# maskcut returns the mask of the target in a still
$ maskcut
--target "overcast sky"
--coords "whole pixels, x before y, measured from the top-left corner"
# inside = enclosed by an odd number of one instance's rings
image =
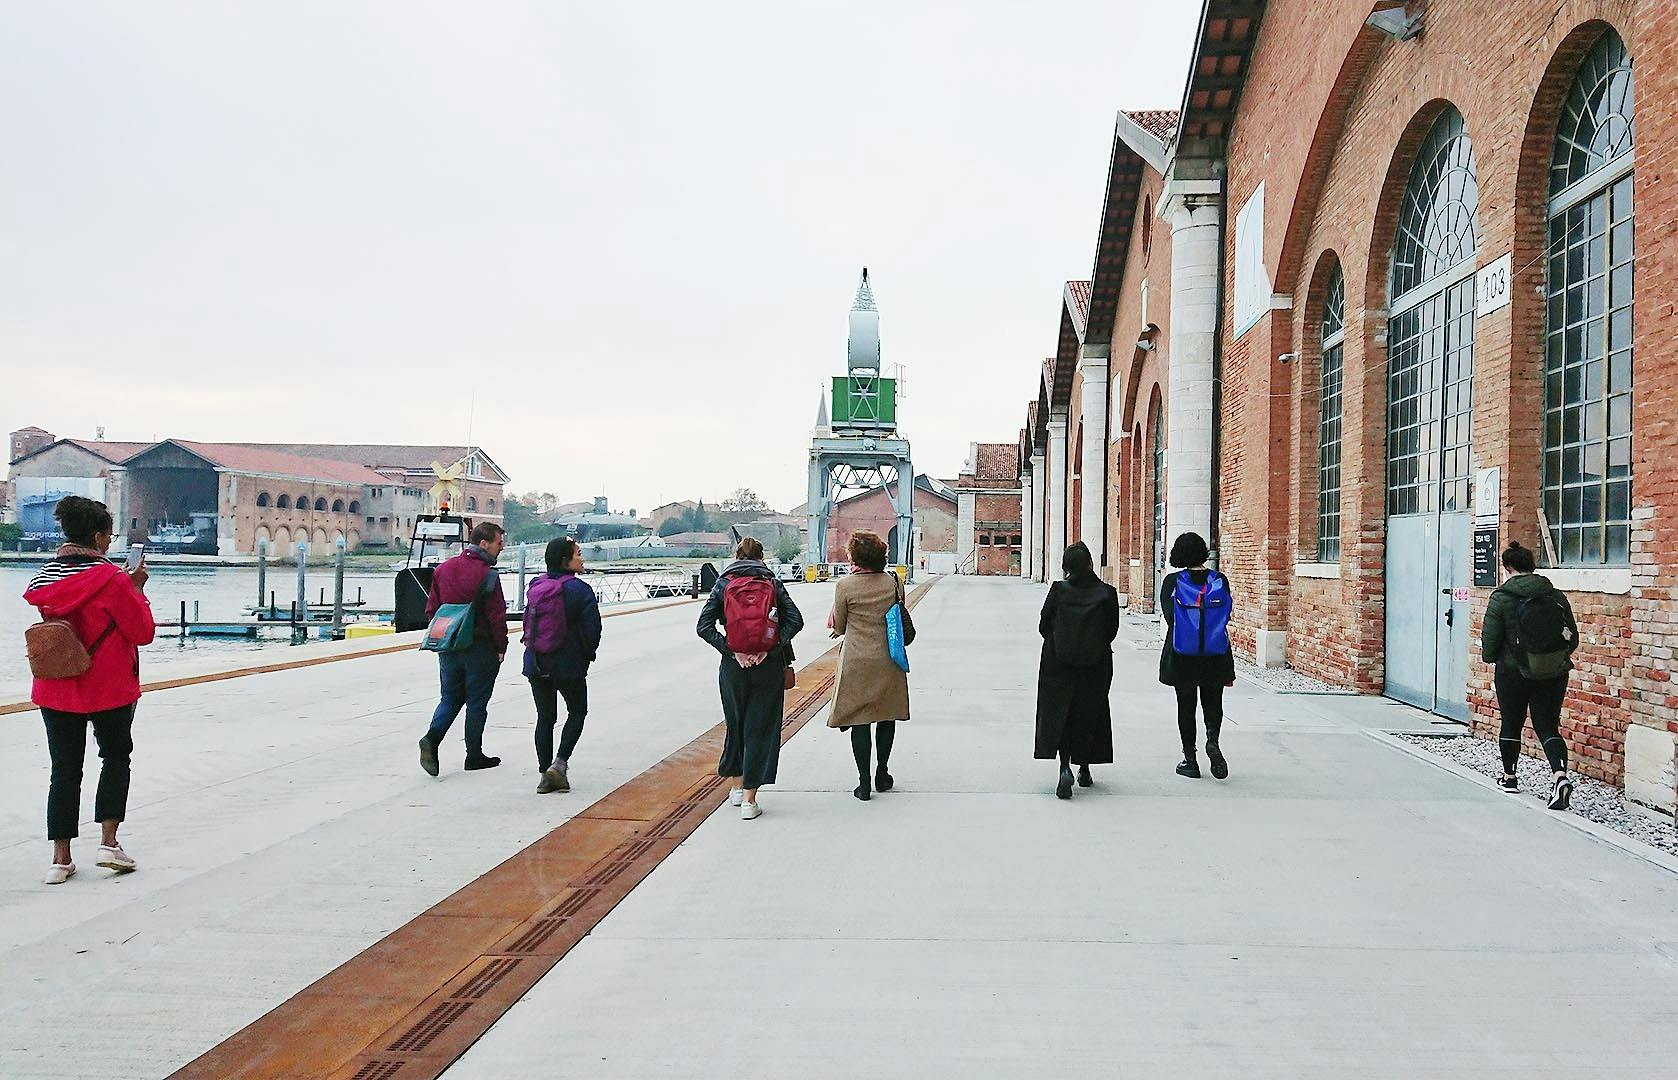
[[[6,1],[0,45],[0,430],[38,424],[60,435],[284,442],[478,442],[511,474],[513,491],[550,490],[569,500],[605,493],[622,509],[751,486],[783,510],[804,500],[806,445],[823,381],[844,371],[846,315],[861,265],[868,264],[881,308],[884,361],[908,365],[900,419],[919,470],[953,477],[971,441],[1014,441],[1042,358],[1054,349],[1061,281],[1090,274],[1115,109],[1177,107],[1199,3],[1130,0],[1024,3],[393,3],[43,4]]]

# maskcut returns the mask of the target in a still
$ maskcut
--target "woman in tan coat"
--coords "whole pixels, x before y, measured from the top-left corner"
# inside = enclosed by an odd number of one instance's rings
[[[829,728],[849,729],[860,783],[853,793],[858,800],[870,800],[870,726],[878,725],[877,767],[871,784],[882,792],[891,790],[894,781],[887,768],[897,722],[909,719],[908,675],[891,659],[887,643],[886,614],[903,595],[897,575],[886,572],[887,550],[884,540],[876,533],[860,531],[851,536],[847,549],[856,570],[837,583],[831,620],[832,637],[844,637]]]

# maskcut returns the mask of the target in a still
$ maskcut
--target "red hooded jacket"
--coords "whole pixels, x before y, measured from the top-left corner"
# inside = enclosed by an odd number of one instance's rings
[[[79,678],[34,680],[32,698],[36,706],[85,715],[133,704],[140,696],[138,647],[154,640],[155,624],[149,604],[123,569],[108,561],[83,555],[56,558],[41,569],[24,593],[24,600],[40,610],[42,617],[68,620],[82,642],[90,647],[107,627],[114,627],[92,652],[92,667]]]

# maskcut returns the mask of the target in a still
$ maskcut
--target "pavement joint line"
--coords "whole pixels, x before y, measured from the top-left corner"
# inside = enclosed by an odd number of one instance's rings
[[[448,1069],[725,802],[729,792],[713,766],[725,726],[717,723],[486,872],[383,937],[171,1074],[170,1080],[285,1080],[300,1075],[348,1080],[431,1080]],[[842,642],[837,642],[799,670],[811,679],[789,692],[781,726],[783,746],[826,707],[835,689]],[[633,804],[665,792],[647,811],[649,817],[623,818],[592,813],[615,798]],[[521,895],[525,917],[481,907],[484,898]],[[569,835],[582,841],[567,861],[554,838]],[[914,607],[931,587],[930,581],[910,591],[908,606]],[[576,869],[549,869],[548,862],[577,863]]]
[[[1575,830],[1671,873],[1678,874],[1678,858],[1608,827],[1568,811],[1551,811],[1542,802],[1501,791],[1492,779],[1477,771],[1440,757],[1408,743],[1389,732],[1370,729],[1363,733],[1376,741],[1496,794],[1504,801],[1516,804],[1542,815],[1548,820]]]
[[[248,676],[281,672],[376,656],[382,656],[417,650],[415,643],[420,640],[421,630],[395,635],[403,639],[400,644],[381,645],[329,655],[303,657],[238,667],[220,671],[143,683],[140,690],[145,694],[214,683]],[[696,600],[689,598],[620,611],[602,613],[602,619],[621,617],[693,604]],[[38,707],[31,701],[0,702],[0,716],[35,711]]]

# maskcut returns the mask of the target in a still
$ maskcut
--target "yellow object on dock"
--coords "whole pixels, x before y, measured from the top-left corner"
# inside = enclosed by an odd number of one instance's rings
[[[394,627],[389,624],[353,624],[345,627],[345,639],[367,638],[394,634]]]

